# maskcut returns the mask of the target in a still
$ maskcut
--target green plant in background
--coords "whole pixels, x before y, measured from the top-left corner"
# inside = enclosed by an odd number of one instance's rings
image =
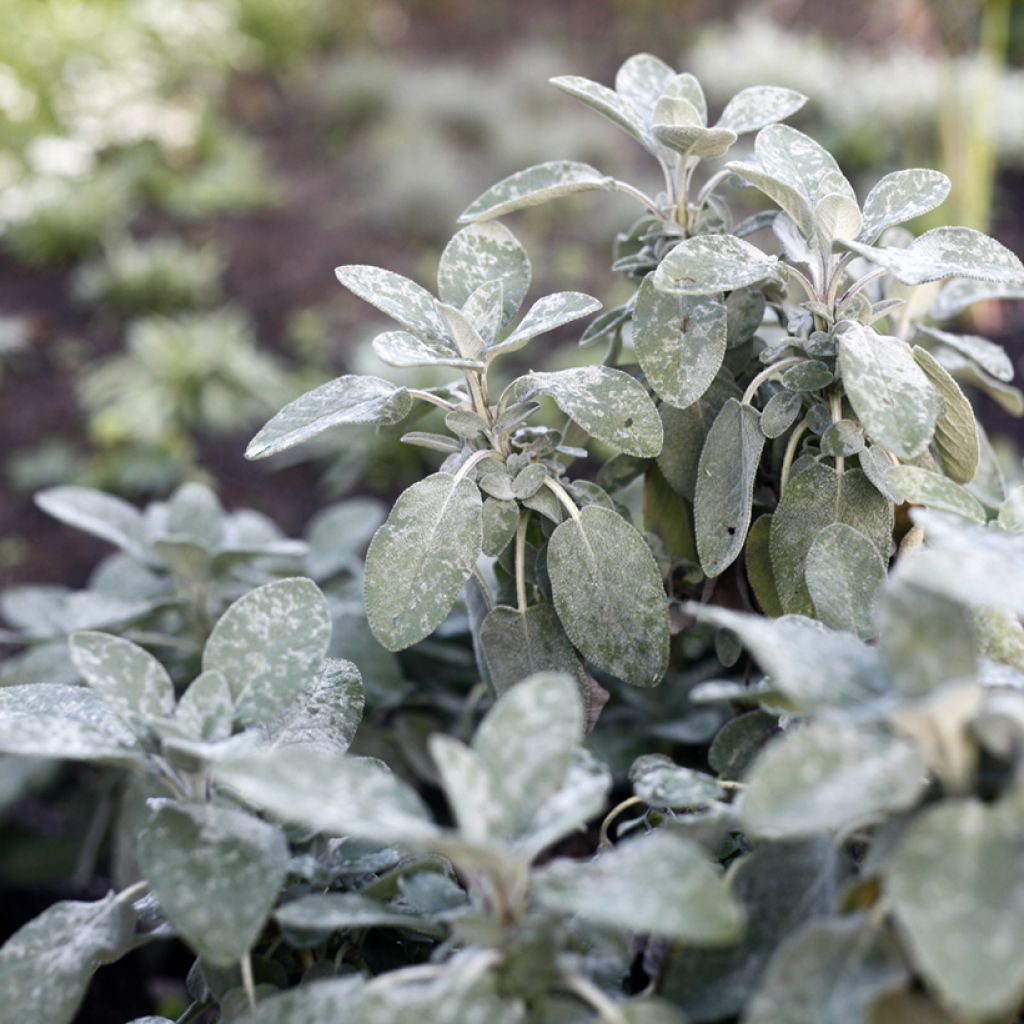
[[[168,314],[213,304],[218,299],[220,275],[224,267],[223,257],[210,246],[198,249],[175,238],[156,238],[142,242],[127,238],[110,245],[102,259],[82,266],[75,272],[74,289],[77,296],[123,317],[145,314]]]
[[[555,82],[641,143],[661,172],[663,191],[651,193],[577,161],[552,161],[512,175],[471,203],[438,265],[437,294],[377,266],[339,267],[340,282],[398,323],[373,344],[388,366],[441,368],[444,384],[397,384],[376,375],[343,375],[289,402],[249,443],[250,458],[273,456],[345,425],[406,429],[401,440],[444,461],[360,532],[347,509],[310,530],[311,553],[258,550],[224,558],[229,520],[193,487],[143,515],[95,492],[56,490],[40,500],[54,514],[118,544],[126,553],[92,583],[115,599],[155,575],[156,615],[185,619],[214,594],[217,608],[163,653],[152,635],[110,636],[109,605],[38,590],[13,601],[18,635],[56,653],[71,629],[68,676],[0,688],[0,752],[12,757],[77,758],[135,770],[121,892],[94,903],[57,903],[0,949],[0,977],[15,1019],[71,1020],[96,962],[170,934],[197,953],[184,1020],[209,1010],[249,1024],[480,1020],[886,1024],[916,1019],[984,1024],[1018,1015],[1024,1002],[1021,753],[1024,748],[1024,494],[1008,487],[960,382],[982,388],[1018,414],[1024,405],[1007,353],[990,341],[941,326],[980,299],[1020,294],[1024,268],[1011,251],[971,228],[939,227],[915,237],[900,226],[943,203],[949,180],[925,169],[886,174],[861,202],[830,153],[782,121],[805,102],[792,90],[755,86],[736,95],[712,124],[698,80],[644,54],[623,64],[613,89],[573,76]],[[597,300],[572,291],[539,298],[521,315],[532,274],[524,248],[495,218],[565,195],[597,191],[625,193],[645,211],[615,242],[614,264],[630,294],[588,324],[580,344],[606,343],[604,362],[522,373],[500,387],[494,367],[541,334],[597,312]],[[420,657],[414,692],[400,684],[375,703],[416,739],[398,754],[363,717],[360,676],[330,632],[359,584],[358,549],[373,529],[362,581],[366,626],[385,650]],[[431,689],[424,664],[449,673],[471,644],[475,666],[468,695]],[[736,188],[768,197],[774,206],[737,222],[728,198]],[[755,131],[752,157],[704,168]],[[345,573],[337,598],[323,562]]]

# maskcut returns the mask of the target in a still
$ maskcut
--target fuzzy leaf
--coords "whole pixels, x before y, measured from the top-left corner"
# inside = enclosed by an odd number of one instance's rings
[[[735,561],[742,549],[750,522],[754,481],[764,444],[758,411],[730,397],[723,405],[708,434],[701,454],[694,494],[694,523],[701,566],[708,577],[718,576]]]
[[[996,1019],[1015,1010],[1024,994],[1024,964],[1017,953],[1024,942],[1024,880],[1019,869],[1024,855],[1024,841],[1019,824],[1019,811],[1011,805],[987,806],[974,799],[947,800],[922,812],[911,824],[886,867],[885,889],[914,961],[930,987],[951,1009],[974,1019]]]
[[[481,627],[480,640],[495,690],[500,695],[525,678],[537,672],[556,672],[570,675],[574,678],[581,694],[590,688],[587,675],[564,630],[553,606],[549,604],[538,604],[526,608],[523,612],[500,604],[488,614]]]
[[[533,304],[522,320],[509,336],[493,345],[487,351],[488,359],[497,354],[519,350],[535,337],[591,314],[601,308],[601,302],[588,295],[576,292],[559,292],[543,297]]]
[[[742,89],[730,99],[717,122],[717,127],[729,129],[738,135],[760,129],[772,123],[784,120],[803,107],[807,101],[807,97],[793,90],[770,86],[753,86]]]
[[[914,358],[940,396],[941,411],[937,420],[934,438],[935,449],[944,472],[951,480],[966,485],[975,477],[980,459],[980,443],[973,408],[952,376],[923,348],[915,346],[913,350]]]
[[[798,393],[787,390],[776,392],[765,404],[760,415],[760,427],[766,438],[773,439],[784,435],[796,421],[802,410],[803,397]]]
[[[86,760],[128,765],[143,762],[143,753],[134,734],[115,713],[109,704],[89,688],[56,684],[37,683],[0,687],[0,752],[24,756]]]
[[[569,638],[588,660],[612,674],[636,686],[655,686],[665,673],[668,657],[668,613],[660,573],[642,536],[615,512],[590,504],[556,528],[548,544],[547,563],[556,610]]]
[[[182,696],[174,711],[175,720],[192,736],[199,740],[214,742],[227,738],[231,733],[234,716],[234,702],[229,684],[220,671],[207,671],[196,677]]]
[[[411,410],[413,401],[406,389],[376,377],[344,375],[308,392],[282,408],[257,434],[248,445],[245,455],[250,459],[265,458],[301,444],[338,425],[366,424],[390,425],[403,419]]]
[[[312,893],[287,902],[273,913],[275,920],[288,929],[307,931],[345,931],[369,928],[397,928],[419,932],[438,938],[444,937],[444,929],[415,914],[395,909],[376,899],[354,892],[330,892],[326,893]]]
[[[550,79],[551,83],[564,92],[586,104],[647,147],[651,147],[650,136],[643,116],[630,99],[600,84],[579,76],[560,76]]]
[[[565,860],[556,861],[535,873],[535,893],[542,904],[556,910],[571,913],[600,926],[661,936],[694,945],[709,946],[728,944],[743,928],[743,911],[697,844],[662,831],[625,842],[588,863]]]
[[[860,241],[872,244],[886,228],[904,223],[931,211],[942,203],[949,194],[951,183],[947,176],[938,171],[918,168],[897,171],[884,176],[870,191],[863,205],[863,223],[858,236]]]
[[[1003,347],[979,336],[955,334],[930,327],[919,325],[918,331],[928,337],[953,349],[974,362],[984,371],[1002,382],[1012,381],[1014,374],[1013,363]]]
[[[132,937],[136,918],[130,904],[121,902],[112,894],[96,902],[61,901],[55,904],[14,933],[0,949],[0,988],[5,996],[0,1018],[7,1024],[69,1024],[75,1016],[93,973],[103,963],[116,959]]]
[[[529,259],[525,251],[510,230],[499,224],[476,224],[462,229],[451,239],[441,256],[438,272],[438,295],[442,301],[463,310],[470,297],[486,282],[501,282],[503,309],[502,322],[507,323],[518,311],[529,288],[532,273]]]
[[[380,644],[396,652],[430,635],[450,612],[482,549],[482,503],[480,493],[474,482],[438,472],[411,486],[398,498],[386,522],[377,530],[366,557],[365,596],[369,623]]]
[[[389,331],[376,336],[372,343],[373,350],[381,360],[391,366],[401,368],[431,366],[477,369],[482,369],[484,364],[479,358],[468,358],[458,352],[452,343],[416,335],[403,331]]]
[[[904,502],[920,505],[940,511],[951,513],[983,524],[987,518],[984,508],[968,490],[947,477],[916,466],[901,465],[891,467],[886,473],[886,483]]]
[[[908,808],[916,802],[927,785],[926,765],[915,746],[906,740],[844,720],[823,720],[793,728],[768,744],[750,769],[741,805],[741,819],[752,835],[768,838],[797,838],[845,827]]]
[[[141,647],[122,638],[99,632],[78,632],[71,636],[69,643],[71,658],[83,679],[130,725],[146,727],[152,720],[172,714],[175,703],[174,685],[164,666]]]
[[[770,198],[783,210],[791,222],[799,231],[801,235],[794,234],[794,242],[805,248],[803,238],[810,237],[814,226],[812,204],[797,187],[768,173],[758,164],[747,161],[734,161],[727,164],[726,168],[736,174]],[[791,257],[796,262],[807,262],[803,259],[798,259],[791,253]],[[780,217],[775,220],[776,228]]]
[[[675,764],[665,755],[645,755],[635,761],[629,772],[635,795],[650,807],[668,809],[703,808],[712,806],[725,796],[725,791],[712,776]]]
[[[669,83],[675,76],[674,70],[659,58],[647,53],[631,55],[618,70],[615,80],[615,89],[624,98],[630,101],[643,117],[649,120],[657,101],[665,91]]]
[[[578,192],[598,190],[614,191],[614,180],[585,163],[563,160],[536,165],[507,177],[489,189],[468,206],[459,217],[459,223],[486,221],[514,211],[543,203],[551,199]]]
[[[307,579],[293,578],[266,584],[250,592],[231,605],[214,627],[204,650],[202,664],[204,671],[218,670],[229,683],[241,722],[251,723],[270,719],[287,707],[297,695],[311,683],[327,651],[331,630],[330,612],[325,599],[317,586]]]
[[[850,632],[865,639],[875,636],[874,611],[875,603],[886,578],[886,566],[875,544],[866,536],[845,523],[837,522],[826,527],[817,534],[807,553],[805,567],[806,581],[818,618],[831,628]]]
[[[35,494],[35,502],[44,512],[60,521],[98,537],[118,547],[130,555],[142,561],[151,560],[146,546],[144,521],[140,512],[122,499],[99,491],[77,486],[60,486],[44,490]]]
[[[768,255],[753,245],[731,235],[699,235],[679,243],[664,258],[655,272],[654,283],[659,290],[679,295],[708,295],[732,290],[761,282],[777,276],[778,257]]]
[[[897,338],[880,335],[872,328],[847,320],[837,334],[839,345],[839,361],[848,399],[870,437],[900,456],[910,458],[920,454],[930,442],[940,410],[939,395],[916,362],[909,347]]]
[[[855,241],[842,241],[843,247],[864,257],[877,266],[886,269],[898,280],[905,284],[916,285],[951,277],[963,277],[1016,286],[1024,282],[1024,268],[1015,254],[995,240],[973,229],[964,227],[940,227],[928,231],[916,238],[905,248],[876,247]]]
[[[811,614],[813,607],[806,580],[806,561],[809,549],[820,532],[833,523],[844,523],[856,529],[873,543],[880,558],[887,558],[891,547],[892,510],[888,500],[875,489],[861,471],[851,470],[839,475],[832,466],[816,461],[790,479],[773,515],[769,546],[775,584],[783,608],[790,613]]]
[[[433,296],[418,284],[392,271],[371,266],[359,265],[350,265],[337,268],[335,272],[339,281],[356,295],[390,317],[407,330],[415,334],[443,340],[449,337],[448,328]]]
[[[587,366],[552,372],[533,372],[513,385],[522,399],[540,394],[550,396],[562,411],[591,436],[620,452],[639,457],[653,457],[661,451],[663,438],[661,422],[656,408],[641,384],[625,372],[604,366]]]
[[[257,939],[286,875],[289,848],[280,829],[246,812],[213,805],[160,801],[138,839],[137,853],[140,867],[169,921],[193,949],[205,960],[219,966],[229,966],[246,953]]]
[[[293,746],[219,759],[213,767],[215,781],[232,791],[252,807],[262,809],[278,819],[327,834],[346,835],[382,842],[426,842],[439,832],[416,791],[396,777],[379,761],[348,756],[334,752]]]
[[[519,505],[514,501],[489,497],[484,500],[482,508],[482,553],[490,557],[497,557],[508,545],[515,534],[519,518]]]
[[[702,397],[712,384],[720,369],[725,355],[727,339],[727,321],[725,304],[711,297],[684,298],[658,291],[654,285],[653,275],[648,275],[640,285],[633,317],[633,344],[642,370],[649,385],[665,403],[684,410]]]

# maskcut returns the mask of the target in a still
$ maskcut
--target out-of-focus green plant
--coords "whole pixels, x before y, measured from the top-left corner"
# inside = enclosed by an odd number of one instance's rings
[[[275,359],[257,347],[251,323],[240,311],[227,308],[218,311],[151,317],[130,324],[125,354],[113,357],[89,370],[79,382],[80,397],[90,416],[90,435],[102,446],[128,442],[152,445],[188,444],[193,434],[220,434],[236,430],[256,419],[284,395],[294,392],[288,374]]]
[[[168,314],[213,304],[219,296],[219,277],[224,266],[223,256],[212,245],[196,246],[174,237],[159,237],[142,241],[124,238],[109,245],[101,258],[79,268],[74,277],[74,290],[78,297],[123,317],[151,314]]]

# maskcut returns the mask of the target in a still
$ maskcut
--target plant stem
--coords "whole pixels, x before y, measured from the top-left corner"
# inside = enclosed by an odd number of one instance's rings
[[[780,476],[780,497],[787,484],[792,464],[794,460],[797,445],[804,432],[809,428],[805,417],[794,429],[789,439],[784,455]]]
[[[628,183],[618,180],[614,180],[614,189],[630,196],[638,201],[658,217],[662,217],[662,212],[657,205],[655,201],[648,196],[643,192]]]
[[[449,402],[427,391],[419,389],[409,388],[407,391],[411,397],[427,402],[447,411],[452,411],[458,407],[454,404]]]
[[[837,422],[842,418],[842,396],[837,392],[831,395],[829,401],[833,424]],[[845,465],[845,458],[842,454],[835,456],[835,470],[838,476],[843,476]]]
[[[457,483],[467,476],[468,473],[483,460],[489,458],[500,458],[499,453],[492,450],[481,450],[473,453],[459,469],[454,476]]]
[[[527,606],[525,572],[525,559],[526,535],[530,514],[530,510],[525,510],[520,517],[517,527],[515,545],[515,574],[518,610],[521,614],[525,613]]]
[[[142,880],[121,891],[115,898],[115,902],[120,903],[133,903],[140,896],[148,892],[149,886],[148,881]]]
[[[599,1019],[609,1024],[628,1024],[628,1019],[616,1003],[588,979],[575,973],[565,975],[564,980],[567,988],[598,1013]]]
[[[622,813],[632,807],[644,802],[637,796],[633,796],[623,801],[614,807],[605,817],[600,827],[599,834],[599,847],[603,848],[611,846],[611,842],[609,834],[610,827],[613,821]]]
[[[545,478],[544,483],[555,495],[567,510],[573,519],[578,521],[580,517],[580,511],[578,507],[562,486],[553,478],[549,476]]]
[[[241,958],[240,963],[243,985],[250,1009],[255,1009],[256,1003],[255,986],[250,952],[246,951]]]
[[[797,356],[783,358],[762,371],[753,379],[745,391],[741,400],[742,404],[749,404],[761,385],[776,375],[788,368],[804,361],[805,357]]]

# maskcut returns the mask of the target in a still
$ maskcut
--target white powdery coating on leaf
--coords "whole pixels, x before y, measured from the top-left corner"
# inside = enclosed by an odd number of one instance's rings
[[[916,747],[909,741],[844,720],[825,720],[797,727],[769,743],[749,771],[741,805],[742,822],[752,834],[770,838],[791,838],[813,835],[901,810],[914,804],[927,785],[927,767]]]
[[[931,440],[940,408],[938,394],[914,359],[911,349],[898,338],[881,335],[863,324],[847,321],[836,331],[839,343],[839,361],[848,398],[869,437],[900,456],[910,458],[920,454]]]
[[[117,716],[108,704],[89,688],[40,683],[0,688],[0,750],[6,753],[30,756],[125,762],[141,761],[143,756],[135,736]]]
[[[139,866],[169,921],[195,951],[212,963],[225,967],[237,961],[255,943],[284,879],[288,860],[288,846],[280,829],[244,811],[207,804],[188,804],[166,801],[156,809],[138,841]]]
[[[43,511],[57,519],[109,542],[144,562],[150,559],[144,539],[145,530],[143,517],[139,511],[122,499],[88,488],[72,486],[61,486],[45,490],[35,495],[35,502]]]
[[[802,94],[787,88],[768,86],[752,86],[742,90],[730,99],[717,123],[718,127],[729,129],[738,135],[757,130],[769,124],[783,120],[803,107],[808,98]]]
[[[327,651],[331,632],[330,612],[321,591],[308,579],[294,578],[266,584],[252,591],[231,605],[214,627],[203,654],[203,670],[220,670],[230,686],[241,722],[252,723],[271,718],[285,708],[295,696],[310,684]]]
[[[482,286],[489,283],[500,283],[502,287],[503,313],[501,321],[506,322],[514,316],[525,297],[531,281],[531,266],[527,254],[512,232],[501,224],[486,223],[473,225],[459,231],[449,242],[441,256],[438,272],[438,295],[442,301],[463,310],[470,297]]]
[[[787,184],[801,194],[813,209],[821,196],[823,183],[827,178],[833,185],[826,191],[839,191],[855,199],[853,192],[832,155],[807,135],[787,125],[771,124],[759,133],[755,142],[755,155],[763,170],[772,177]]]
[[[460,223],[491,219],[519,209],[539,204],[551,199],[581,191],[613,190],[615,181],[587,164],[565,160],[549,162],[531,167],[507,177],[480,196],[459,216]]]
[[[14,934],[0,950],[0,991],[4,992],[4,1020],[53,1024],[68,1024],[74,1016],[93,972],[104,961],[116,955],[130,939],[134,928],[135,916],[129,904],[117,903],[113,894],[94,903],[64,901],[53,905]]]
[[[350,265],[337,268],[335,273],[339,281],[355,294],[381,311],[412,332],[442,339],[448,338],[448,331],[433,296],[418,284],[392,271],[365,265]]]
[[[646,119],[628,97],[619,94],[613,89],[579,76],[559,76],[550,80],[553,85],[594,109],[646,146],[652,149],[652,142]]]
[[[1016,255],[991,237],[966,227],[941,227],[929,231],[915,239],[905,248],[876,247],[853,241],[843,241],[842,245],[888,271],[902,283],[916,285],[951,277],[963,277],[1010,285],[1024,284],[1024,267]]]
[[[985,371],[1000,381],[1009,382],[1014,377],[1014,368],[1011,360],[1003,347],[985,338],[974,335],[960,335],[921,325],[918,329],[920,333],[953,349],[976,363]]]
[[[490,348],[489,354],[519,350],[534,337],[591,314],[601,308],[600,301],[584,293],[572,292],[559,292],[543,297],[533,304],[520,323],[510,335]]]
[[[386,522],[378,530],[367,553],[364,589],[368,619],[375,636],[387,649],[398,651],[428,636],[446,618],[482,550],[482,501],[478,487],[468,479],[457,480],[448,474],[436,473],[413,485],[400,496]]]
[[[645,120],[649,121],[656,103],[675,75],[674,70],[658,57],[645,53],[630,56],[618,70],[615,80],[615,89],[622,97],[631,102]]]
[[[660,452],[663,440],[662,425],[656,408],[643,387],[627,373],[605,366],[588,366],[553,372],[535,372],[522,379],[526,384],[519,396],[520,400],[539,394],[550,396],[562,411],[594,438],[622,452],[639,457],[654,457]]]
[[[655,272],[654,283],[660,290],[685,295],[702,295],[722,293],[766,280],[776,274],[777,257],[763,252],[748,242],[730,235],[703,236],[688,239],[680,243],[667,254]]]
[[[445,366],[460,368],[481,369],[484,365],[477,360],[463,357],[452,344],[414,335],[404,331],[383,332],[374,338],[372,344],[374,351],[381,360],[394,367]]]
[[[905,169],[885,175],[870,191],[863,205],[863,224],[858,237],[862,242],[872,243],[886,228],[904,223],[928,212],[940,205],[949,193],[951,184],[946,175],[932,169]]]
[[[372,376],[346,375],[328,382],[301,396],[282,408],[256,435],[246,449],[246,458],[252,459],[268,457],[309,440],[334,426],[350,424],[374,424],[389,425],[402,420],[412,407],[412,399],[406,389]]]

